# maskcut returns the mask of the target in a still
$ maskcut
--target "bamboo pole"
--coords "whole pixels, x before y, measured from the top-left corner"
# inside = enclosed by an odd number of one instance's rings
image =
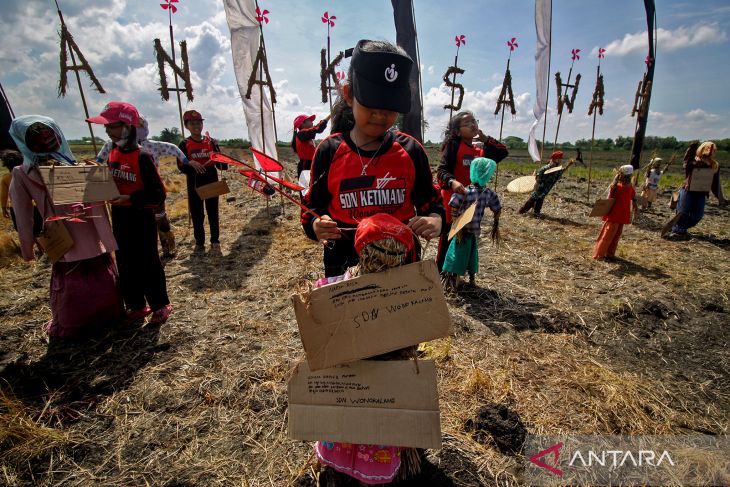
[[[181,129],[181,136],[184,140],[185,136],[185,131],[182,108],[181,98],[178,79],[176,70],[173,69],[173,72],[175,84],[175,88],[178,104],[180,125]],[[169,20],[169,29],[171,50],[171,54],[173,62],[176,66],[176,52],[174,42],[173,28],[172,21],[172,8],[168,8]]]

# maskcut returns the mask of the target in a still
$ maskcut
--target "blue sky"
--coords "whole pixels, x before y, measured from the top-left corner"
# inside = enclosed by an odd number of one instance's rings
[[[518,115],[505,117],[504,134],[527,138],[534,99],[534,2],[527,0],[486,0],[451,3],[435,0],[415,0],[426,118],[430,127],[425,138],[439,141],[449,113],[441,107],[451,97],[441,78],[455,55],[454,35],[465,34],[467,42],[460,50],[459,66],[467,71],[458,80],[467,90],[463,107],[475,111],[485,132],[497,136],[500,122],[493,114],[508,56],[507,40],[516,36],[519,47],[513,54],[511,68]],[[730,5],[720,0],[687,1],[657,0],[659,35],[655,81],[647,134],[706,139],[730,137],[730,101],[726,89],[730,66],[728,52],[730,21]],[[644,71],[647,46],[643,0],[555,0],[553,8],[553,39],[548,140],[554,138],[556,93],[552,77],[557,69],[566,77],[572,48],[582,49],[574,71],[583,74],[574,112],[563,116],[559,141],[590,138],[592,119],[586,114],[594,86],[598,46],[608,49],[602,64],[606,95],[605,113],[597,122],[596,137],[632,136],[635,120],[629,116],[636,87]],[[169,50],[167,15],[156,0],[127,0],[105,1],[59,0],[68,27],[109,94],[102,95],[85,88],[90,111],[97,114],[109,100],[132,101],[149,120],[152,134],[178,124],[176,101],[163,102],[156,90],[159,84],[152,42],[158,36]],[[319,1],[261,0],[260,5],[271,12],[264,28],[270,69],[279,102],[276,107],[279,140],[291,138],[291,122],[298,113],[327,114],[319,90],[319,50],[326,45],[326,27],[319,19],[326,10],[338,17],[332,32],[333,51],[351,47],[361,38],[395,40],[391,1]],[[66,99],[55,96],[59,75],[58,21],[52,0],[0,0],[0,26],[5,34],[0,53],[0,80],[16,114],[40,113],[55,117],[70,139],[87,135],[80,99],[73,75]],[[173,17],[177,41],[187,39],[196,100],[184,107],[200,110],[206,118],[206,129],[217,138],[248,138],[231,61],[230,37],[221,0],[179,0],[180,9]]]

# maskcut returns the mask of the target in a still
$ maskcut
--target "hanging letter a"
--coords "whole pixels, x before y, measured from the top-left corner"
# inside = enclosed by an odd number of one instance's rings
[[[503,105],[509,106],[512,116],[516,115],[516,111],[513,94],[511,73],[509,69],[507,69],[505,75],[502,87],[495,110],[494,114],[497,115]]]
[[[276,104],[276,94],[272,84],[265,53],[261,43],[258,52],[253,64],[253,68],[250,77],[249,76],[247,91],[245,95],[246,99],[250,99],[253,86],[256,84],[263,86],[268,86],[270,94],[271,103]],[[260,70],[259,66],[260,66],[266,79],[259,80],[256,73]]]
[[[106,93],[93,71],[65,25],[62,21],[60,35],[61,40],[60,51],[60,76],[58,88],[58,96],[62,97],[66,95],[67,83],[67,72],[71,70],[80,71],[85,71],[89,77],[95,88],[100,93]],[[79,65],[68,66],[67,61],[68,51],[70,51],[78,56]]]
[[[459,75],[464,74],[464,70],[455,66],[450,66],[444,76],[443,79],[447,86],[448,87],[455,88],[459,90],[459,95],[458,100],[456,105],[449,104],[444,106],[445,109],[450,109],[455,111],[459,111],[462,105],[464,94],[464,89],[462,84],[452,82],[450,78],[452,75],[457,74]]]
[[[157,59],[160,78],[160,90],[163,100],[168,101],[170,88],[168,88],[167,79],[165,71],[165,63],[167,63],[179,77],[183,79],[185,86],[184,90],[188,101],[193,101],[193,89],[191,84],[186,41],[180,41],[182,68],[177,65],[163,48],[160,39],[154,39],[154,47]]]

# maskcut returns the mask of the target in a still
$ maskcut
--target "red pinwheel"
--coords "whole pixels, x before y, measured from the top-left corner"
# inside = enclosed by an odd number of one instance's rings
[[[344,80],[346,75],[345,76],[345,72],[341,71],[338,71],[336,74],[337,79],[340,80]]]
[[[602,48],[599,48],[598,51],[598,55],[599,59],[601,59],[605,57],[604,53],[606,52],[606,49]]]
[[[645,60],[645,64],[648,66],[650,66],[653,62],[653,58],[650,56],[648,54]]]
[[[166,3],[163,3],[159,5],[165,10],[170,9],[172,13],[176,13],[177,9],[177,7],[172,3],[176,3],[180,0],[166,0]]]
[[[262,11],[257,6],[256,11],[257,16],[256,19],[260,24],[263,20],[264,23],[268,23],[269,19],[265,16],[270,13],[266,8]]]
[[[509,46],[510,50],[510,52],[514,51],[518,46],[518,45],[516,42],[516,38],[512,37],[510,41],[507,41],[507,45]]]
[[[463,35],[459,35],[455,36],[455,42],[457,47],[459,47],[466,44],[465,36]]]
[[[573,49],[571,50],[572,60],[580,59],[580,58],[579,54],[581,50],[579,49]]]
[[[328,12],[326,11],[323,15],[321,19],[323,23],[329,23],[330,26],[334,27],[335,25],[334,21],[336,18],[336,16],[332,15],[333,16],[329,16]]]

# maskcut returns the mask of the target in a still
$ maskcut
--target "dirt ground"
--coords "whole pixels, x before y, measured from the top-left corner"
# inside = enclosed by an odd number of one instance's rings
[[[312,486],[316,475],[311,444],[287,438],[287,378],[290,370],[304,356],[289,296],[303,283],[321,276],[321,246],[303,237],[295,207],[274,197],[267,208],[264,198],[242,186],[242,177],[228,174],[232,193],[221,199],[222,253],[193,254],[192,230],[187,222],[183,179],[170,169],[164,169],[171,191],[167,200],[180,250],[164,265],[174,314],[163,326],[101,327],[96,337],[86,342],[49,348],[41,326],[51,317],[48,301],[49,264],[11,260],[0,279],[0,467],[0,483],[11,485],[167,485]],[[601,221],[587,217],[586,182],[566,175],[546,200],[542,219],[516,214],[527,195],[505,194],[504,185],[514,174],[501,172],[499,193],[503,197],[502,244],[498,249],[486,239],[481,240],[478,287],[449,298],[455,335],[424,345],[425,354],[438,362],[443,449],[424,453],[423,475],[405,485],[519,485],[524,460],[519,449],[526,434],[729,434],[730,422],[730,258],[730,211],[711,200],[691,241],[661,240],[658,230],[670,216],[667,190],[653,208],[624,230],[616,262],[596,262],[589,258]],[[436,241],[426,245],[425,257],[434,257]],[[597,194],[609,181],[596,181]],[[290,174],[295,167],[285,154]]]

